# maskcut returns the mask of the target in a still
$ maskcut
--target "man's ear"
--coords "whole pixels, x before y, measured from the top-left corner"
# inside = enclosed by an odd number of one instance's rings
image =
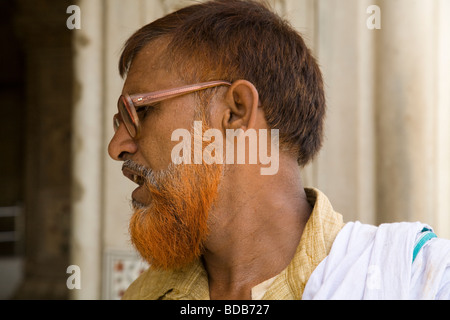
[[[236,80],[229,88],[225,97],[227,108],[223,118],[223,124],[224,129],[237,129],[241,128],[245,130],[249,128],[254,128],[256,120],[257,110],[259,105],[259,98],[258,91],[252,83],[246,80]]]

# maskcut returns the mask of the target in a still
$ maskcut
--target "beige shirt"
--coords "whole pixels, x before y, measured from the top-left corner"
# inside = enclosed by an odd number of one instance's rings
[[[252,289],[252,299],[285,300],[301,299],[305,285],[311,274],[317,266],[328,254],[335,238],[344,225],[342,216],[334,211],[327,197],[317,189],[305,189],[308,201],[313,208],[312,214],[308,220],[304,230],[298,247],[294,257],[288,266],[277,276],[267,280]],[[122,299],[177,300],[209,300],[209,290],[207,273],[201,261],[198,260],[181,270],[175,271],[160,271],[150,268],[131,284],[125,293]]]

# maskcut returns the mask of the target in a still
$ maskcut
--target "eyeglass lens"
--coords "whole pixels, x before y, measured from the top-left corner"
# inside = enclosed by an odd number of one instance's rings
[[[123,96],[119,99],[118,108],[120,113],[123,121],[131,137],[135,137],[137,132],[137,129],[135,125],[135,122],[132,117],[131,110],[128,109],[133,106],[128,106],[126,102],[124,97]]]
[[[113,127],[115,133],[118,129],[120,125],[120,120],[118,114],[115,114],[113,117]]]

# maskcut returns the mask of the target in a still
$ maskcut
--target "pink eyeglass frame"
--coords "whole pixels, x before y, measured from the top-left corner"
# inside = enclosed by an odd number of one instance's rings
[[[217,81],[212,81],[189,85],[176,88],[157,91],[148,93],[128,95],[129,94],[124,94],[119,97],[118,104],[118,109],[122,119],[119,119],[118,114],[114,115],[113,120],[114,131],[117,131],[121,120],[125,125],[129,133],[132,138],[137,138],[140,133],[140,127],[139,118],[137,114],[137,109],[143,106],[147,106],[157,102],[202,90],[223,85],[229,86],[232,83],[222,80],[215,80]]]

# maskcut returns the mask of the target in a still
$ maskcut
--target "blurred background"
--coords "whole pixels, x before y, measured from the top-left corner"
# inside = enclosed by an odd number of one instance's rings
[[[129,202],[132,183],[121,176],[120,165],[107,156],[107,145],[113,133],[112,119],[123,82],[116,70],[122,44],[138,28],[174,10],[199,1],[183,0],[1,0],[0,32],[2,47],[0,54],[0,99],[1,103],[0,138],[2,153],[0,164],[0,299],[118,299],[127,287],[146,267],[133,250],[128,239]],[[450,19],[450,0],[270,0],[272,7],[301,33],[319,61],[325,78],[328,107],[325,144],[318,158],[302,171],[305,185],[319,188],[329,197],[335,209],[343,214],[346,221],[358,220],[373,224],[400,221],[420,221],[430,224],[440,237],[450,238]],[[66,10],[71,4],[79,7],[80,30],[67,28],[75,12]],[[67,271],[70,265],[80,266],[77,275]],[[70,290],[74,281],[81,287]]]

